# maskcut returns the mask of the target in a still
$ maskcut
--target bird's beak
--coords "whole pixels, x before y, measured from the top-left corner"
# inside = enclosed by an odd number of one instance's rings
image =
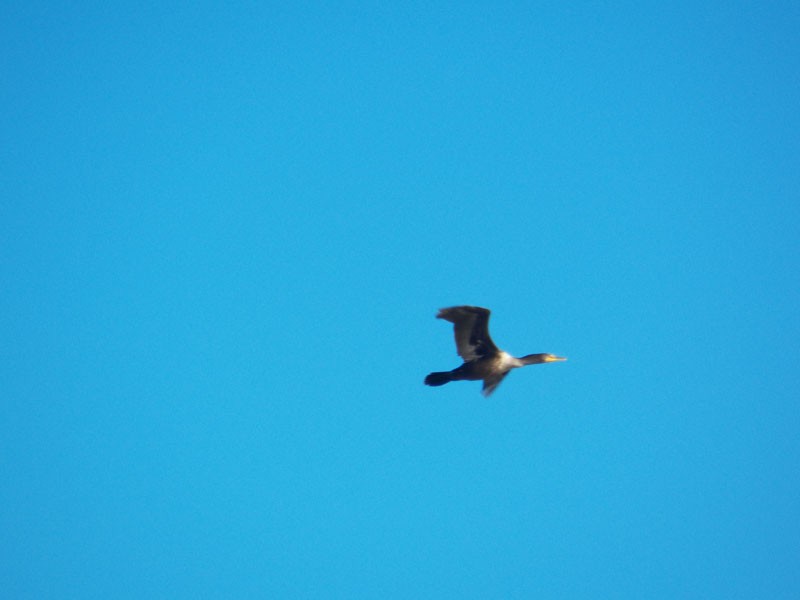
[[[551,362],[566,361],[567,359],[566,357],[562,357],[553,355],[547,355],[544,360],[544,362]]]

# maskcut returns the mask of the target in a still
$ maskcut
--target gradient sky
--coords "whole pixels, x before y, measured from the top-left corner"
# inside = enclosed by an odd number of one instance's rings
[[[800,199],[800,8],[796,2],[610,3],[434,2],[46,3],[8,2],[0,10],[0,394],[0,587],[7,598],[768,598],[800,598],[800,372],[798,368]],[[437,309],[458,303],[490,307],[494,340],[510,353],[554,352],[570,361],[514,371],[487,401],[473,381],[426,388],[425,374],[458,366],[450,325],[434,318]]]

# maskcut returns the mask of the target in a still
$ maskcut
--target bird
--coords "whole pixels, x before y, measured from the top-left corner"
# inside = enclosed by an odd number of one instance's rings
[[[491,310],[486,308],[465,305],[440,309],[436,317],[453,323],[457,353],[464,361],[462,365],[450,371],[431,373],[425,377],[424,383],[429,386],[440,386],[453,381],[467,380],[472,381],[483,380],[482,394],[486,397],[490,396],[512,369],[529,365],[563,361],[567,358],[547,353],[531,354],[517,358],[498,348],[489,336],[488,325]]]

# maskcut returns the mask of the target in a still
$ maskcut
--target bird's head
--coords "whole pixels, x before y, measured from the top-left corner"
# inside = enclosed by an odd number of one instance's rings
[[[524,364],[528,365],[533,364],[537,364],[553,362],[566,361],[567,359],[566,357],[562,357],[547,353],[541,353],[537,354],[533,354],[527,355],[521,358]]]

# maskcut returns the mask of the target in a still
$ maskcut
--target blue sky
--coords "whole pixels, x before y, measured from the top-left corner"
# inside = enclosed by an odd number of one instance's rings
[[[800,593],[800,417],[798,244],[800,229],[800,11],[795,3],[387,3],[79,4],[25,3],[0,8],[0,183],[0,287],[1,387],[0,587],[13,598],[161,597],[378,598],[796,598]],[[437,309],[458,303],[490,307],[494,340],[513,355],[553,351],[570,361],[516,371],[486,400],[477,382],[423,387],[425,374],[458,366],[449,324],[433,319]]]

